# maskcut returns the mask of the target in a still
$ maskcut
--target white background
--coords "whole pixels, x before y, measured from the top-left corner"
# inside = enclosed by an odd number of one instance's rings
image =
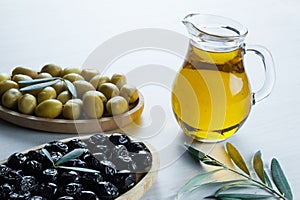
[[[268,0],[262,1],[254,0],[250,1],[232,0],[189,0],[185,1],[173,0],[157,1],[159,0],[145,1],[132,0],[122,1],[81,1],[77,0],[63,1],[54,0],[50,1],[30,0],[19,1],[15,0],[1,0],[0,5],[0,69],[4,72],[10,72],[17,65],[29,66],[38,69],[47,63],[53,63],[65,66],[81,66],[94,49],[110,38],[124,32],[142,28],[163,28],[183,34],[187,33],[181,21],[184,16],[190,13],[206,13],[226,16],[237,20],[246,26],[249,32],[246,42],[265,46],[272,52],[276,66],[277,77],[275,86],[271,96],[261,103],[253,107],[252,112],[246,123],[235,136],[228,140],[240,149],[246,160],[250,161],[251,157],[257,150],[261,150],[267,167],[272,157],[278,158],[289,180],[294,192],[295,199],[300,199],[299,146],[300,133],[297,128],[300,123],[299,93],[300,89],[299,69],[300,21],[300,2],[295,0]],[[193,161],[186,153],[182,155],[181,143],[184,139],[176,123],[171,111],[169,89],[153,85],[141,88],[146,100],[146,106],[140,122],[141,126],[147,127],[152,121],[150,111],[157,105],[161,108],[159,112],[163,111],[166,119],[160,132],[155,136],[147,132],[147,128],[133,128],[132,134],[142,137],[162,152],[162,168],[155,184],[142,199],[173,199],[181,186],[190,178],[203,170],[201,166]],[[11,154],[55,139],[70,137],[64,134],[43,133],[18,127],[0,120],[0,159],[4,159]],[[253,90],[257,89],[261,85],[263,76],[260,70],[250,68],[249,72]],[[126,67],[132,62],[146,64],[143,55],[125,60],[123,64],[119,61],[115,71],[126,71]],[[161,61],[169,63],[178,63],[166,54],[166,58],[151,56],[147,57],[147,61],[157,63]],[[178,70],[181,65],[173,65],[172,70]],[[224,145],[220,143],[216,146]]]

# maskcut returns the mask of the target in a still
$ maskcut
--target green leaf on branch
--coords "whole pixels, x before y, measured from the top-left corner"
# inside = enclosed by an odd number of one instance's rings
[[[253,194],[237,193],[221,193],[223,194],[213,195],[206,198],[211,198],[213,197],[219,199],[265,199],[275,197],[271,195],[259,194]]]
[[[257,152],[256,152],[253,158],[253,167],[256,173],[260,179],[263,183],[266,183],[265,175],[264,171],[263,162],[261,158],[261,152],[259,151]]]
[[[19,84],[29,84],[27,85],[42,83],[51,81],[59,79],[58,77],[52,77],[48,78],[44,78],[38,79],[28,80],[18,81]]]
[[[264,174],[267,186],[270,186],[268,187],[272,188],[272,184],[270,179],[266,171],[264,169]]]
[[[69,80],[65,79],[62,81],[64,81],[68,89],[68,90],[74,98],[77,98],[77,92],[75,87]]]
[[[46,155],[46,156],[53,165],[54,165],[54,162],[50,154],[47,150],[43,148],[43,149],[40,150]]]
[[[222,166],[221,163],[209,156],[192,146],[189,145],[185,143],[185,146],[190,154],[196,159],[199,160],[205,164],[213,166]]]
[[[66,154],[56,162],[56,164],[57,166],[61,164],[65,163],[71,160],[72,159],[78,158],[78,157],[82,155],[85,151],[86,150],[82,149],[78,148],[80,149],[75,149],[70,152]]]
[[[29,91],[41,89],[46,87],[51,86],[59,82],[61,80],[56,79],[58,80],[48,81],[49,82],[44,82],[36,84],[35,84],[21,88],[20,90],[21,92],[25,91]]]
[[[210,182],[212,182],[212,180],[209,180],[213,174],[222,170],[224,169],[218,169],[208,172],[199,174],[195,176],[191,179],[178,191],[177,195],[177,199],[180,199],[184,193],[188,192],[194,189],[194,187],[204,184],[206,180],[206,184],[208,179],[209,181]]]
[[[250,173],[248,168],[244,160],[239,152],[232,144],[228,142],[227,144],[226,142],[226,146],[228,154],[230,157],[238,167],[242,170],[248,175],[250,176]]]
[[[293,197],[291,189],[286,177],[277,159],[273,158],[271,162],[271,170],[272,178],[276,186],[280,192],[284,195],[286,199],[291,200],[293,199]]]
[[[59,166],[57,166],[57,168],[64,169],[72,170],[81,172],[94,173],[100,173],[100,171],[95,170],[86,168],[76,167]]]

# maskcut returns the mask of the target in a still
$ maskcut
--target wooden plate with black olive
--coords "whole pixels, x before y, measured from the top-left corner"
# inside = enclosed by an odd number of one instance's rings
[[[156,180],[159,167],[159,157],[157,152],[151,145],[120,133],[104,134],[103,133],[77,138],[72,138],[59,141],[53,141],[40,146],[35,147],[23,152],[13,153],[7,160],[0,162],[0,200],[17,199],[40,200],[88,200],[113,199],[122,200],[126,199],[135,200],[140,199]]]

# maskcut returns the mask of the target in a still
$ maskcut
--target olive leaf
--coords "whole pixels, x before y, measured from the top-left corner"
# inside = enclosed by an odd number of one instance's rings
[[[253,167],[256,173],[260,179],[263,183],[267,183],[266,182],[265,176],[266,176],[264,172],[263,162],[261,158],[261,152],[259,151],[257,152],[256,152],[253,158]]]
[[[217,196],[223,192],[227,191],[228,190],[235,189],[239,189],[253,187],[260,187],[256,184],[254,184],[248,183],[244,181],[245,182],[240,182],[229,184],[226,185],[220,188],[215,192],[215,196]]]
[[[83,149],[77,148],[79,149],[75,149],[70,152],[66,154],[55,163],[56,165],[57,166],[61,164],[65,163],[71,160],[72,159],[78,158],[80,156],[86,151]]]
[[[68,90],[74,98],[77,98],[77,92],[75,87],[69,80],[65,79],[62,80],[65,82],[65,83],[68,89]]]
[[[56,168],[66,169],[71,170],[83,172],[92,173],[100,173],[100,171],[95,170],[86,168],[76,167],[59,166],[56,166]]]
[[[286,199],[291,200],[293,199],[293,195],[289,184],[285,175],[277,159],[273,158],[271,162],[271,172],[272,178],[275,184],[279,191],[283,194]]]
[[[177,198],[175,199],[180,199],[183,195],[185,193],[189,191],[193,190],[193,188],[199,185],[202,185],[204,181],[209,179],[212,175],[224,169],[218,169],[205,173],[199,174],[195,176],[190,180],[179,190],[177,194]]]
[[[270,186],[268,187],[272,188],[272,184],[270,179],[266,171],[264,169],[264,173],[267,186]]]
[[[52,161],[51,162],[54,166],[54,162],[49,152],[47,151],[49,150],[47,150],[43,148],[43,149],[40,150],[46,155],[46,157],[50,160],[48,161]]]
[[[199,160],[205,164],[213,166],[222,166],[222,164],[218,161],[214,159],[208,155],[207,155],[194,147],[185,143],[186,144],[184,144],[188,151],[192,156],[193,157]]]
[[[272,195],[258,194],[253,194],[237,193],[221,193],[223,194],[214,195],[206,197],[206,198],[210,198],[214,197],[218,199],[265,199],[274,197]]]
[[[244,160],[239,152],[232,144],[228,142],[227,144],[226,142],[226,146],[228,154],[230,157],[238,167],[242,170],[248,175],[250,176],[250,173],[248,168]]]
[[[51,86],[59,82],[61,80],[57,79],[56,80],[45,82],[40,83],[28,86],[25,87],[20,89],[21,93],[23,91],[29,91],[36,90],[50,86]]]
[[[18,81],[19,84],[30,84],[28,85],[34,84],[46,82],[56,80],[60,78],[56,77],[51,77],[49,78],[44,78],[38,79],[28,80]]]

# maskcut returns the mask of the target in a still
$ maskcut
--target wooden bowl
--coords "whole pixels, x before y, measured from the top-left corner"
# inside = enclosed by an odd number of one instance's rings
[[[143,141],[143,142],[150,151],[152,155],[152,165],[150,170],[145,175],[138,177],[138,183],[132,188],[128,191],[117,198],[115,199],[118,200],[138,200],[149,190],[156,180],[157,177],[160,164],[159,154],[158,153],[153,146]],[[88,136],[79,137],[75,137],[61,140],[59,141],[65,142],[65,143],[73,139],[78,138],[82,140],[89,138],[92,135],[88,135]],[[45,144],[44,144],[29,149],[21,152],[24,154],[32,150],[36,150],[44,147]],[[139,140],[130,136],[129,137],[134,141],[139,141]],[[0,164],[4,164],[8,160],[2,160],[4,161],[0,161]]]
[[[57,119],[53,119],[38,117],[30,115],[26,115],[6,108],[0,105],[0,118],[16,125],[37,130],[50,132],[61,133],[95,133],[105,131],[114,130],[122,127],[131,123],[141,115],[144,108],[144,99],[141,93],[139,93],[139,99],[133,104],[129,105],[129,111],[120,115],[115,116],[111,117],[103,117],[99,119],[81,119],[77,120]]]

